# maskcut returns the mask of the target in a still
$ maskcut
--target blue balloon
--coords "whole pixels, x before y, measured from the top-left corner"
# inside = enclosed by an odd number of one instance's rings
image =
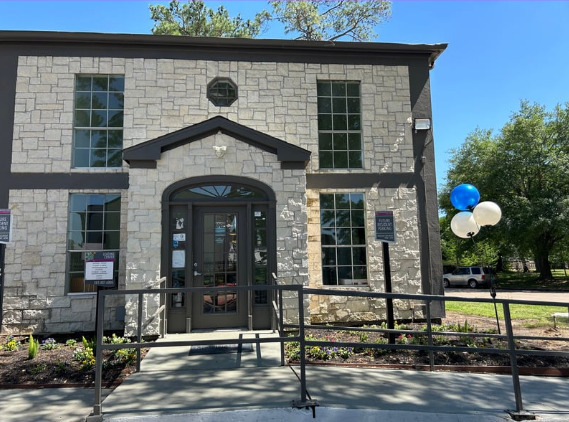
[[[480,199],[480,195],[476,187],[472,185],[468,184],[461,184],[454,188],[451,193],[450,198],[451,202],[456,209],[464,211],[471,210],[478,204]]]

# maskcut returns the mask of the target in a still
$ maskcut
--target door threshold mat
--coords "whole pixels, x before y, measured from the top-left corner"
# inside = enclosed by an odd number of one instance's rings
[[[201,345],[191,346],[188,355],[200,355],[215,354],[232,353],[236,353],[240,351],[243,353],[248,352],[253,352],[253,346],[250,342],[246,344],[242,344],[240,348],[238,344],[232,344],[210,345]]]

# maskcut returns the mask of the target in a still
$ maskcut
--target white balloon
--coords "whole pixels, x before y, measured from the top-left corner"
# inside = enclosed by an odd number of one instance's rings
[[[479,226],[474,219],[471,212],[464,211],[460,212],[453,217],[451,221],[451,229],[455,235],[461,238],[470,238],[476,235],[480,230]]]
[[[474,209],[473,212],[473,217],[476,222],[481,226],[492,226],[496,224],[500,221],[502,213],[500,207],[496,203],[489,201],[479,203]]]

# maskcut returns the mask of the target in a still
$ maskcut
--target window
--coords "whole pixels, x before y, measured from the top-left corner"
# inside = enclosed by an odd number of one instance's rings
[[[323,277],[323,285],[360,285],[367,284],[367,275],[366,252],[364,195],[360,193],[337,193],[333,194],[320,194],[321,238]]]
[[[207,97],[214,105],[219,106],[229,106],[236,101],[237,97],[237,86],[231,79],[227,78],[216,78],[209,83],[207,87]]]
[[[85,256],[87,252],[115,252],[114,274],[116,283],[118,279],[118,254],[120,247],[120,206],[121,198],[120,194],[70,194],[68,229],[68,259],[69,293],[96,292],[96,287],[92,285],[86,285],[84,281]]]
[[[77,75],[75,81],[74,132],[72,166],[76,168],[93,167],[122,167],[123,132],[124,96],[124,77],[112,75]]]
[[[319,81],[317,85],[319,144],[319,161],[321,169],[347,169],[363,167],[361,129],[360,102],[360,82],[332,81]]]

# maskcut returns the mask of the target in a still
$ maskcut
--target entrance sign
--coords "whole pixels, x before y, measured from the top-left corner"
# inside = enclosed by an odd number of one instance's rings
[[[85,258],[85,284],[89,284],[104,287],[116,287],[115,283],[114,274],[115,252],[99,252],[91,253],[87,252]]]
[[[396,243],[395,227],[395,223],[393,213],[393,211],[377,211],[375,214],[375,229],[376,235],[375,239],[379,241],[391,243]]]
[[[392,293],[391,270],[389,252],[389,243],[395,243],[396,239],[395,232],[395,223],[393,213],[393,211],[377,211],[375,214],[375,222],[376,240],[382,241],[385,285],[385,293]],[[386,301],[387,325],[388,329],[393,330],[394,328],[394,323],[393,298],[387,298]],[[395,344],[395,332],[389,332],[388,339],[389,344]]]
[[[12,222],[11,215],[11,211],[8,209],[0,209],[0,244],[6,244],[11,242]]]

